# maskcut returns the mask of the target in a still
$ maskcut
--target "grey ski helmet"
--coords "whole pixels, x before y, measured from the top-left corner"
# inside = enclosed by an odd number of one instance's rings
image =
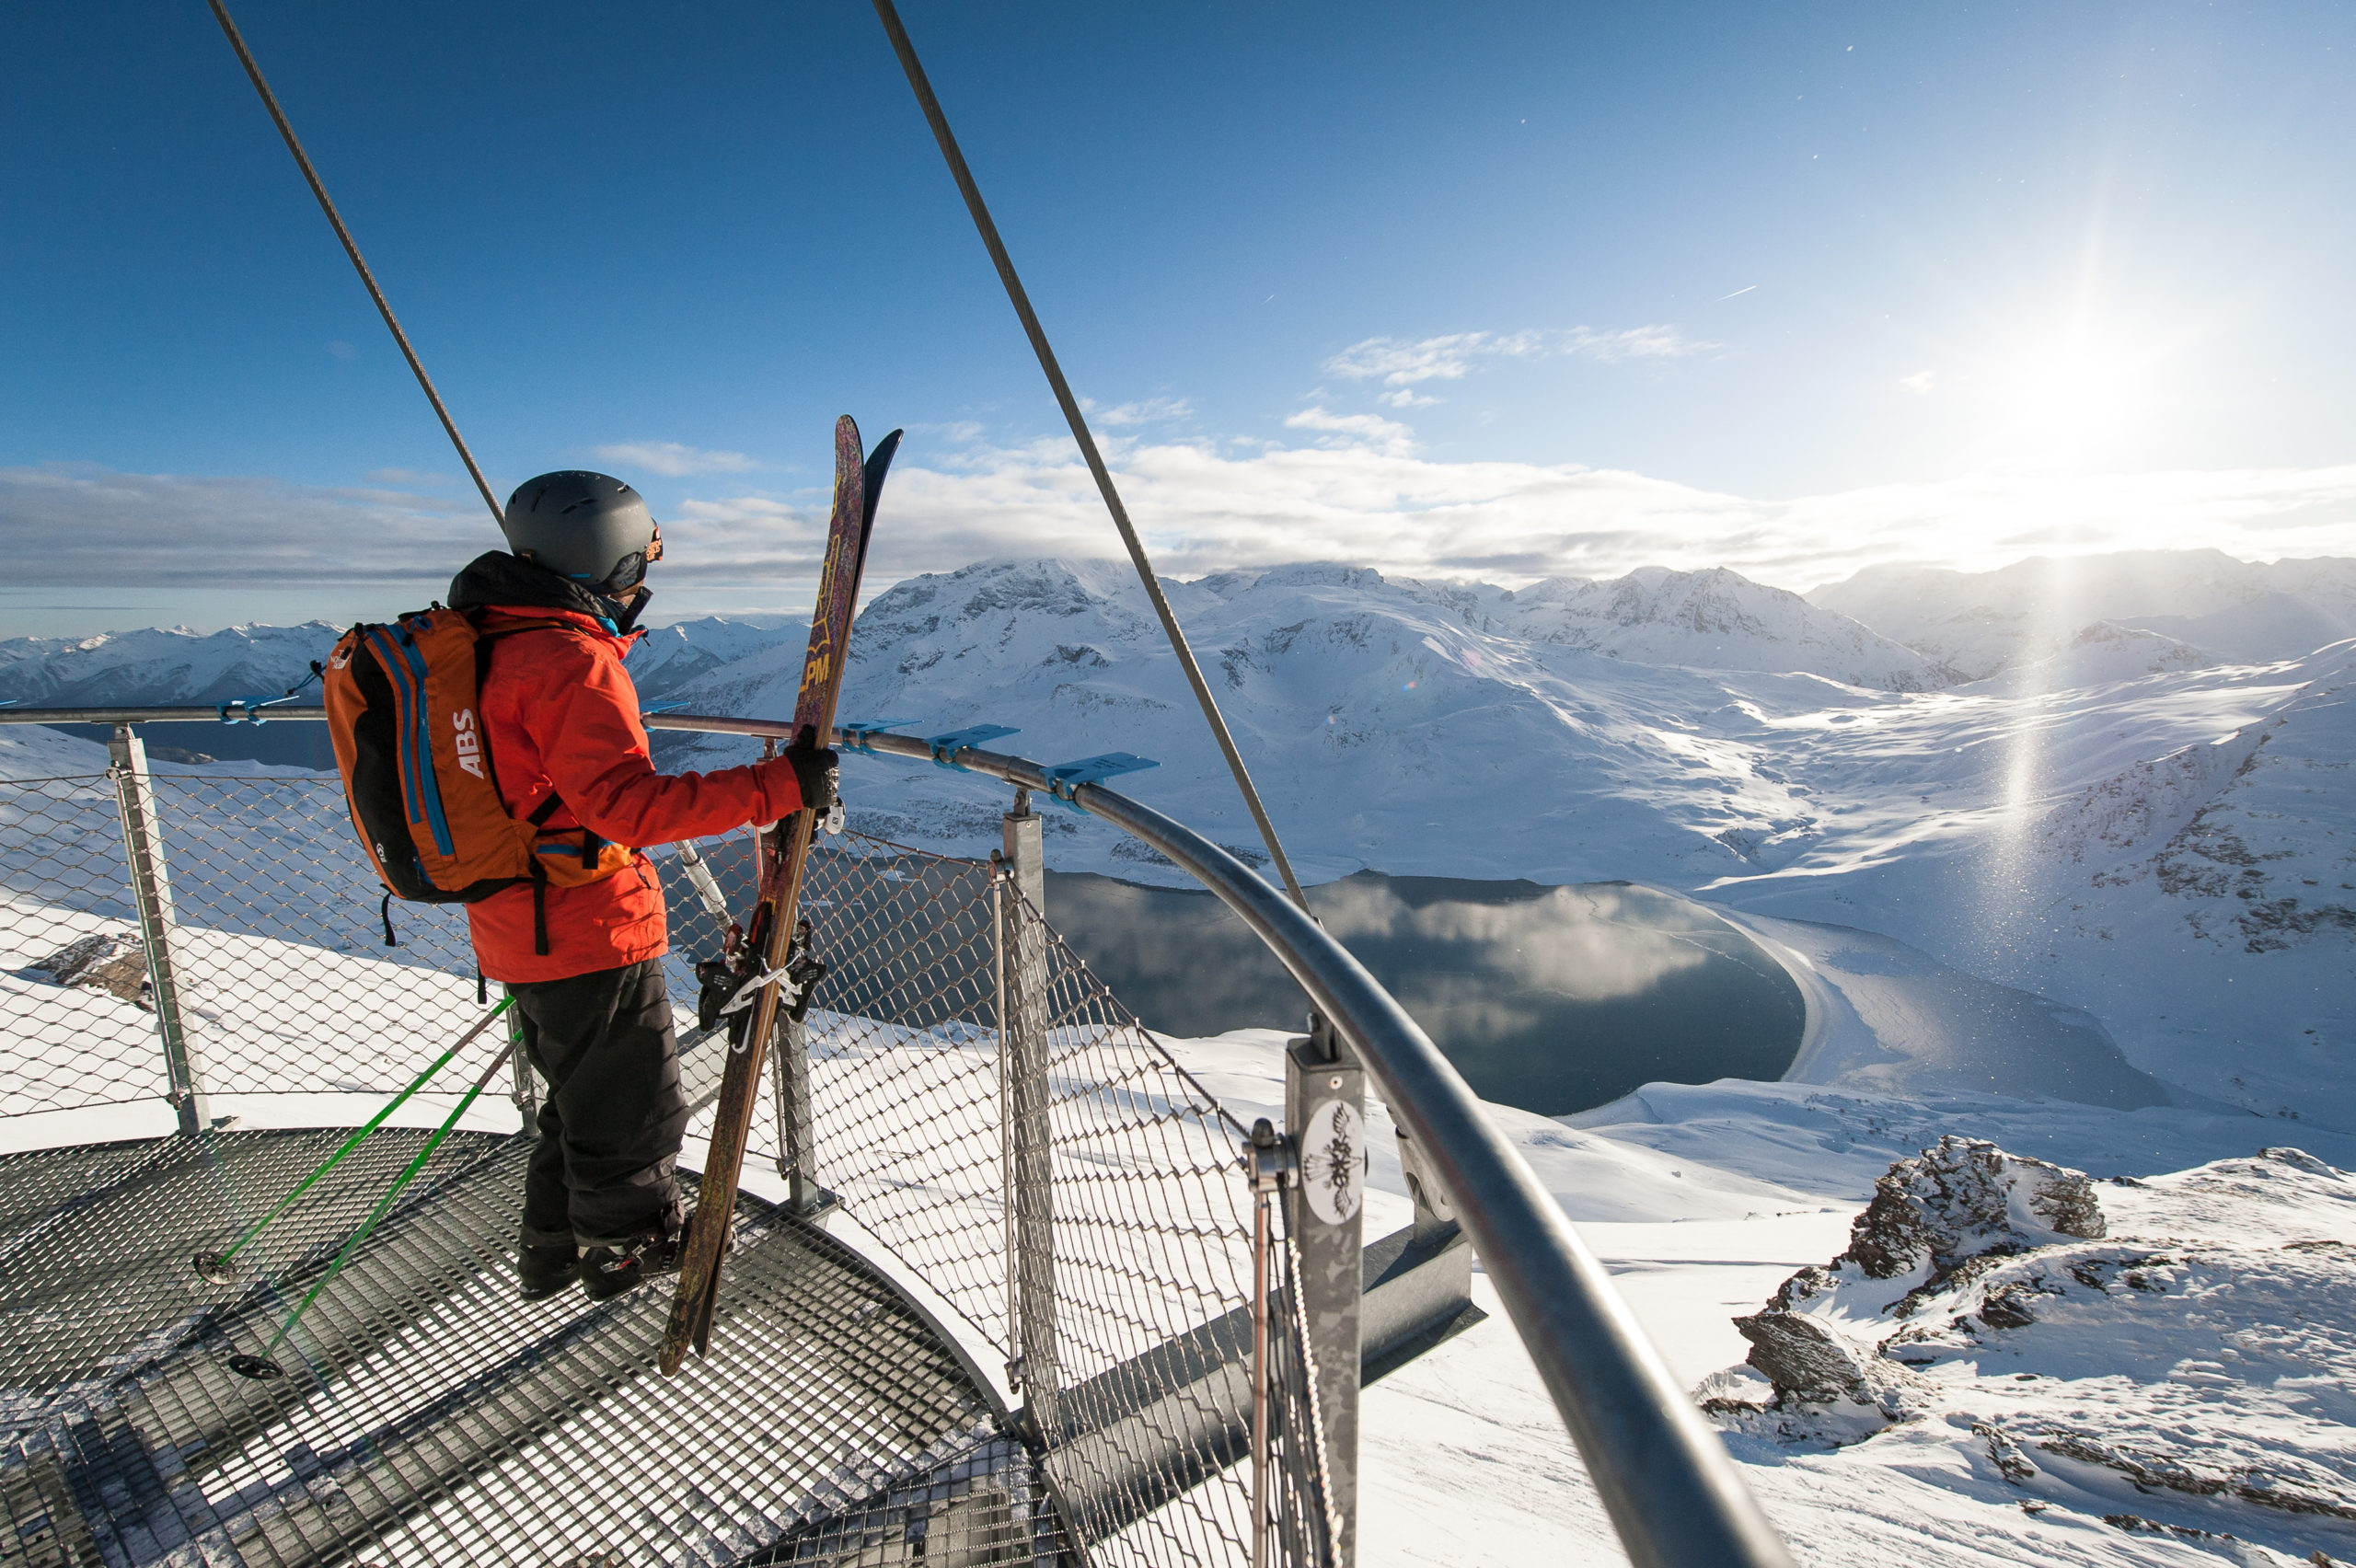
[[[616,595],[629,592],[642,581],[647,563],[662,558],[661,532],[642,498],[630,486],[608,475],[570,469],[540,475],[515,490],[505,509],[502,529],[514,553],[596,590]]]

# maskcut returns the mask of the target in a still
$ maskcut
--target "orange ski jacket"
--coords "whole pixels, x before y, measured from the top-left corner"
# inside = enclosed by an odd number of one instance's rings
[[[703,774],[664,775],[655,770],[624,655],[642,633],[618,631],[598,599],[555,573],[499,551],[472,563],[452,585],[452,606],[471,612],[485,633],[515,620],[555,623],[490,640],[478,708],[502,803],[518,819],[526,818],[554,794],[561,801],[544,824],[549,831],[584,827],[603,839],[637,849],[773,821],[800,809],[801,796],[791,765],[782,758]],[[561,979],[662,956],[668,949],[664,902],[657,874],[644,853],[633,853],[628,867],[595,882],[544,889],[547,951],[537,953],[533,887],[518,884],[466,907],[481,973],[502,983]]]

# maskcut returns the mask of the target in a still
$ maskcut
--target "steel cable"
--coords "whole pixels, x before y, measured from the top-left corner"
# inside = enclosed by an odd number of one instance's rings
[[[353,239],[253,56],[221,0],[206,0],[211,8],[403,355],[495,520],[503,525],[503,511]]]
[[[1073,394],[892,1],[872,2],[992,261],[1182,668],[1291,898],[1306,912],[1309,904],[1223,717],[1170,605],[1076,398]]]

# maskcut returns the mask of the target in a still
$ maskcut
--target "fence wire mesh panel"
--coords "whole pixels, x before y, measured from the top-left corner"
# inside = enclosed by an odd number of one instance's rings
[[[162,1101],[168,1085],[133,899],[114,785],[102,776],[0,781],[0,1116]]]
[[[845,1238],[896,1274],[896,1286],[804,1221],[746,1199],[711,1359],[671,1381],[646,1375],[666,1302],[653,1290],[606,1307],[514,1301],[511,1261],[524,1140],[456,1135],[276,1354],[289,1378],[251,1385],[223,1370],[229,1351],[258,1351],[423,1136],[388,1127],[261,1234],[231,1286],[198,1282],[189,1254],[225,1244],[334,1147],[333,1133],[227,1133],[41,1152],[0,1164],[0,1257],[7,1261],[0,1510],[20,1542],[82,1530],[96,1561],[147,1563],[194,1549],[240,1562],[665,1562],[1243,1563],[1250,1556],[1252,1223],[1232,1123],[996,870],[852,834],[821,840],[804,887],[821,980],[797,1078],[781,1051],[777,1085],[803,1098],[799,1113],[756,1119],[748,1174],[795,1167],[836,1199]],[[193,1073],[208,1095],[384,1096],[403,1086],[480,1015],[463,908],[395,905],[398,947],[385,947],[376,882],[331,777],[232,778],[151,774],[173,983]],[[112,778],[0,782],[1,1114],[161,1104],[169,1089]],[[714,1084],[725,1053],[693,1028],[694,961],[719,953],[725,928],[672,849],[653,852],[674,934],[667,969],[691,1101]],[[1005,1363],[1030,1426],[1011,1431],[905,1292],[910,1287],[981,1363]],[[750,907],[753,845],[744,833],[700,846],[730,913]],[[122,1137],[146,1130],[119,1120],[40,1139]],[[318,1119],[349,1127],[366,1112],[323,1097]]]
[[[175,972],[195,1071],[214,1093],[375,1092],[398,1089],[480,1015],[463,906],[395,904],[387,917],[379,885],[353,833],[341,789],[333,780],[157,776],[155,788],[173,896]],[[398,946],[385,944],[386,918],[390,917]]]
[[[1251,1227],[1235,1161],[1238,1128],[1011,886],[993,889],[993,870],[849,834],[814,855],[804,890],[815,952],[829,964],[807,1022],[812,1174],[870,1238],[937,1294],[983,1344],[1015,1366],[1014,1383],[1046,1446],[1044,1466],[1099,1562],[1233,1562],[1248,1556],[1248,1505],[1238,1473],[1249,1412]],[[1025,1112],[1000,1020],[1009,1008],[1036,1049],[1039,1135],[1027,1172],[1007,1130]],[[778,1127],[757,1124],[748,1163],[780,1158]],[[742,878],[743,855],[706,847],[725,885]]]

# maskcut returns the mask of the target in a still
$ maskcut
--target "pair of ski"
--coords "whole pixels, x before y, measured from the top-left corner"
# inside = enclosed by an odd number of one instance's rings
[[[819,813],[804,808],[763,836],[756,906],[745,928],[743,983],[761,980],[740,1037],[731,1031],[731,1046],[673,1308],[658,1358],[663,1374],[675,1375],[691,1346],[699,1357],[707,1355],[749,1130],[759,1101],[762,1066],[781,1004],[778,980],[787,968],[799,915],[802,882]],[[831,518],[793,721],[796,733],[812,729],[820,746],[828,744],[848,651],[851,623],[880,491],[902,433],[895,430],[864,455],[856,423],[846,415],[835,426],[836,468]]]

